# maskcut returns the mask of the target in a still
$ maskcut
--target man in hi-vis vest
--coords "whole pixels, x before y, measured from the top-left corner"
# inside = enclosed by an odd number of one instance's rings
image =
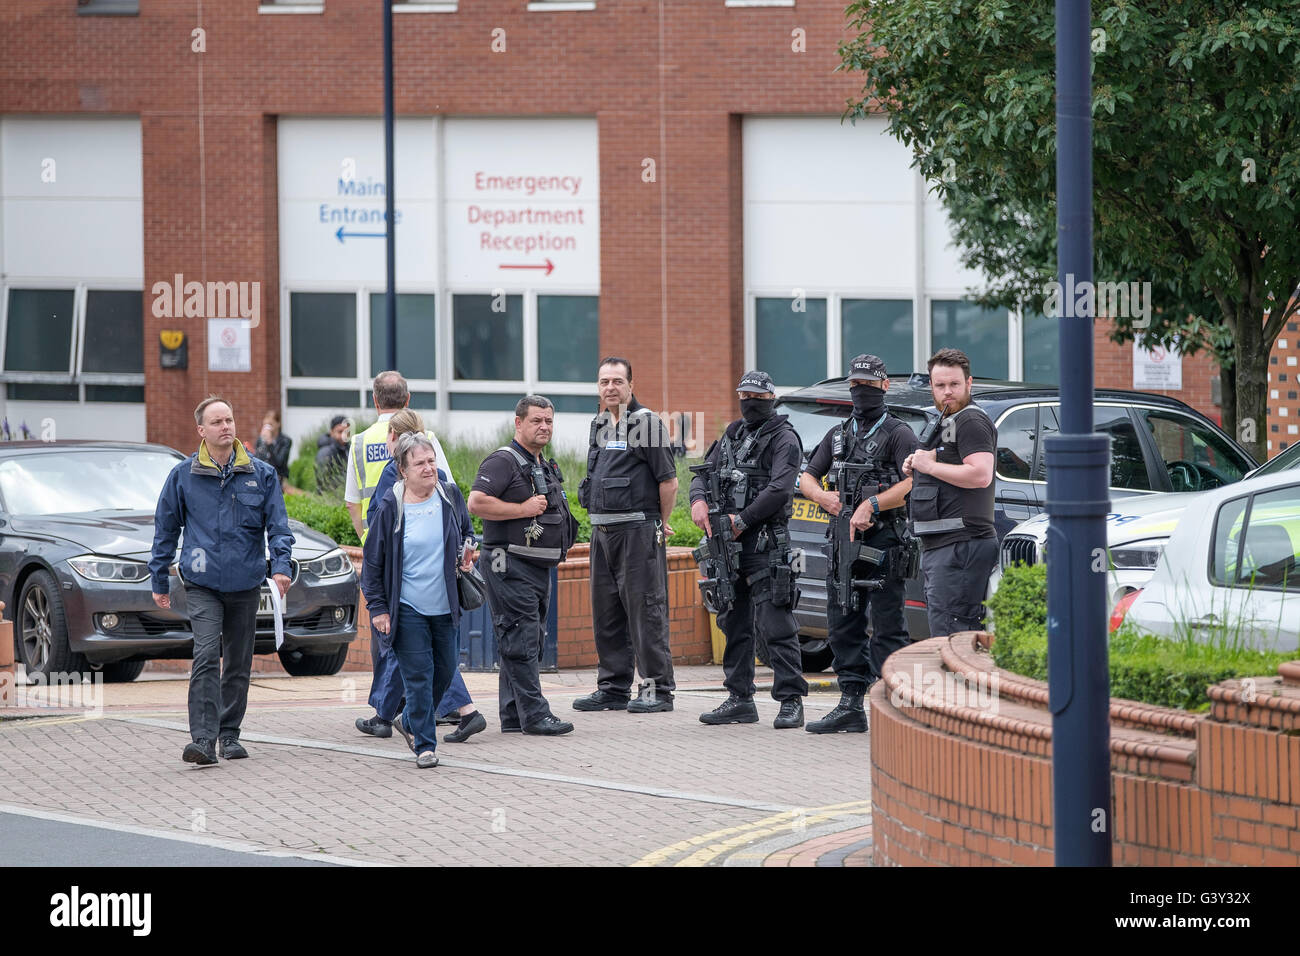
[[[344,499],[357,535],[365,543],[368,511],[375,488],[389,459],[387,440],[389,419],[398,411],[409,404],[410,394],[406,379],[396,371],[383,371],[376,376],[372,385],[373,401],[378,414],[378,421],[352,439],[348,457],[346,485]],[[437,438],[429,431],[439,465],[447,474],[448,480],[455,482],[449,463]]]

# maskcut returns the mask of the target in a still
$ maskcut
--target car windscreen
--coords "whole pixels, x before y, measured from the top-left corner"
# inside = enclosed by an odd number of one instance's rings
[[[1275,473],[1300,467],[1300,442],[1283,451],[1251,473],[1251,477]]]
[[[831,428],[835,427],[845,420],[851,412],[851,406],[847,404],[800,401],[782,401],[777,407],[777,413],[787,415],[800,438],[806,455],[810,455]],[[902,420],[918,434],[925,427],[926,419],[923,411],[890,406],[889,411]]]
[[[154,511],[167,474],[183,458],[163,452],[148,450],[107,449],[103,450],[72,450],[61,453],[45,452],[0,460],[0,492],[6,512],[15,515],[36,515],[82,513],[101,511]]]

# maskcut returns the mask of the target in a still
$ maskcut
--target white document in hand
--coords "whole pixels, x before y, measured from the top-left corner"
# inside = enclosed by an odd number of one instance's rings
[[[275,646],[278,651],[281,647],[284,640],[284,600],[280,593],[278,585],[274,580],[269,578],[267,582],[269,588],[271,601],[274,612],[275,638]]]

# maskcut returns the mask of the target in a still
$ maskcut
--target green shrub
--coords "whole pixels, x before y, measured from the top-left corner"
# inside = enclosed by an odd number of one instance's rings
[[[1206,710],[1210,703],[1205,688],[1222,680],[1275,673],[1278,664],[1295,656],[1290,653],[1262,651],[1250,646],[1237,626],[1208,640],[1193,639],[1191,628],[1182,628],[1184,636],[1172,638],[1142,632],[1126,623],[1109,640],[1109,683],[1111,696],[1192,711]],[[1048,656],[1046,567],[1041,564],[1033,566],[1016,565],[1005,570],[998,590],[989,602],[997,637],[991,649],[995,663],[1008,671],[1046,681]]]
[[[285,504],[289,517],[300,521],[317,531],[324,533],[341,545],[359,546],[360,542],[353,528],[349,514],[345,506],[332,499],[317,495],[286,495]]]

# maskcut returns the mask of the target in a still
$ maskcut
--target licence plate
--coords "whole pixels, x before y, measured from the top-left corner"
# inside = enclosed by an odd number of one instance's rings
[[[257,615],[274,615],[274,609],[269,589],[263,588],[260,594]]]
[[[829,522],[829,514],[816,503],[804,498],[796,497],[792,503],[792,520],[804,520],[825,523]]]

